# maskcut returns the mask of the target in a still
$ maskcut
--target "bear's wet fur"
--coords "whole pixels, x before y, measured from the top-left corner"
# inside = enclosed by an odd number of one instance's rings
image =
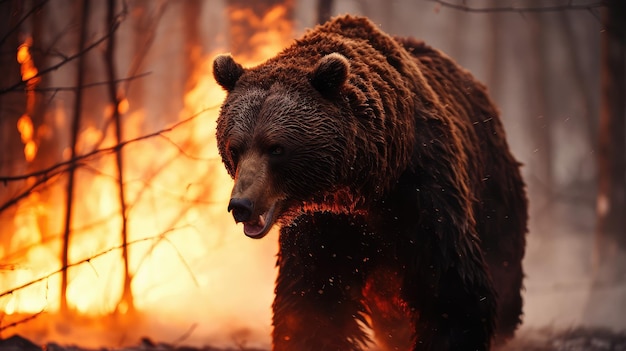
[[[278,272],[273,307],[273,350],[362,350],[370,341],[365,328],[372,327],[379,347],[390,350],[490,350],[491,344],[511,338],[522,319],[522,259],[524,255],[527,217],[527,200],[518,162],[511,156],[497,109],[487,95],[486,88],[444,54],[414,39],[389,37],[365,18],[345,15],[314,28],[281,53],[255,68],[244,68],[228,55],[219,56],[214,63],[215,80],[228,92],[217,122],[218,149],[228,172],[235,180],[229,209],[249,237],[260,238],[277,222],[280,226]]]

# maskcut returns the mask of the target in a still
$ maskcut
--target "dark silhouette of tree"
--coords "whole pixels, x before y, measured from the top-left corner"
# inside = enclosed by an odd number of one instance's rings
[[[615,265],[616,247],[626,250],[626,217],[625,213],[626,205],[626,138],[626,45],[626,2],[619,0],[608,0],[608,5],[602,12],[602,19],[605,29],[601,35],[601,101],[597,159],[598,167],[597,220],[595,236],[596,240],[595,251],[595,269],[600,271],[618,269],[609,275],[614,275],[626,272],[623,266],[619,267]]]
[[[74,108],[74,113],[71,124],[71,141],[70,145],[71,151],[70,159],[74,160],[78,154],[77,149],[78,136],[80,128],[81,114],[83,103],[83,91],[82,86],[84,85],[86,60],[83,54],[78,59],[78,64],[76,76],[76,85],[77,89],[75,93]],[[71,162],[68,171],[66,206],[61,256],[61,267],[68,267],[69,248],[70,246],[72,218],[74,205],[76,164]],[[82,9],[81,13],[80,34],[78,45],[78,51],[83,52],[86,46],[87,38],[87,27],[89,22],[90,6],[90,0],[83,0],[81,4]],[[67,295],[68,276],[67,269],[63,269],[61,273],[60,310],[63,314],[68,312]]]
[[[318,0],[317,3],[317,17],[316,22],[319,24],[323,23],[329,20],[331,16],[333,6],[334,2],[333,0]]]
[[[110,102],[112,106],[113,119],[115,128],[115,138],[118,145],[122,145],[123,139],[122,105],[124,98],[116,82],[117,76],[115,63],[116,33],[116,28],[119,22],[119,18],[117,17],[116,0],[108,0],[105,21],[105,28],[110,28],[111,35],[109,37],[104,55],[108,83],[108,93]],[[128,230],[128,211],[126,199],[124,178],[124,157],[123,148],[120,146],[115,153],[118,191],[120,207],[121,225],[120,229],[123,272],[123,285],[122,296],[116,308],[125,312],[134,312],[134,301],[131,287],[132,277],[129,267],[129,249],[127,244],[129,236]]]

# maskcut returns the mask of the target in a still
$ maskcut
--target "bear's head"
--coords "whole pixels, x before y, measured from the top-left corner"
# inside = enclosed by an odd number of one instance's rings
[[[321,57],[313,67],[300,68],[301,72],[289,69],[279,62],[270,62],[255,68],[245,69],[229,55],[218,56],[214,62],[214,78],[228,93],[222,106],[217,123],[217,141],[220,154],[228,172],[235,181],[228,209],[236,221],[244,223],[244,233],[249,237],[262,238],[277,221],[287,222],[300,212],[313,209],[332,210],[338,207],[339,198],[348,196],[345,185],[349,176],[346,170],[356,157],[354,146],[354,127],[345,116],[350,111],[340,93],[347,80],[350,70],[349,61],[337,52]],[[354,203],[352,198],[345,203]]]

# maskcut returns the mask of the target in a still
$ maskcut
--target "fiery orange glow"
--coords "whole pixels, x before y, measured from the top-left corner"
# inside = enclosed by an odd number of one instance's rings
[[[34,129],[32,121],[30,117],[26,113],[18,119],[17,128],[20,133],[21,139],[24,144],[24,154],[26,161],[31,162],[35,158],[37,151],[37,145],[33,139],[34,133]]]
[[[33,112],[36,98],[34,89],[40,82],[40,78],[36,77],[38,72],[30,53],[30,48],[32,44],[32,37],[27,37],[23,44],[18,47],[17,54],[17,60],[21,67],[21,73],[22,79],[26,84],[26,112],[18,121],[17,128],[21,135],[22,142],[24,143],[24,155],[27,162],[31,162],[36,156],[38,148],[37,144],[34,139],[34,128],[30,116]]]
[[[253,65],[261,62],[264,58],[268,58],[276,53],[275,48],[276,43],[285,43],[291,39],[293,26],[291,22],[283,20],[288,16],[288,8],[285,6],[273,6],[264,16],[260,17],[256,16],[251,8],[240,8],[232,9],[230,15],[233,22],[246,22],[248,29],[253,31],[252,34],[237,28],[234,29],[232,34],[235,38],[235,42],[245,42],[250,47],[255,48],[254,52],[248,52],[246,57],[240,58]]]
[[[269,343],[276,245],[276,232],[261,242],[247,239],[226,211],[232,183],[218,157],[215,136],[215,121],[225,94],[212,77],[212,62],[215,55],[229,50],[221,49],[203,57],[190,81],[197,82],[184,96],[184,107],[179,113],[177,126],[159,138],[152,138],[126,144],[123,149],[124,157],[123,169],[126,212],[122,217],[115,154],[110,152],[89,160],[88,167],[77,169],[69,254],[67,305],[75,315],[97,317],[130,313],[129,306],[122,301],[124,268],[120,249],[122,221],[127,220],[129,266],[134,308],[141,313],[149,313],[152,325],[168,325],[167,329],[185,328],[197,323],[198,342],[233,342],[233,333]],[[0,309],[6,315],[44,312],[52,315],[60,310],[60,279],[62,235],[66,196],[65,183],[57,182],[48,187],[44,193],[34,192],[19,203],[12,223],[16,230],[7,246],[0,246],[0,255],[5,263],[16,263],[16,268],[0,274],[1,293],[43,277],[39,282],[0,297]],[[285,18],[285,10],[278,5],[259,21],[259,29],[251,40],[261,43],[258,52],[237,60],[247,66],[265,60],[283,48],[291,37],[292,23]],[[129,109],[131,102],[124,98],[115,106],[108,106],[102,111],[92,111],[94,117],[107,119],[115,109],[124,115],[124,136],[128,140],[145,135],[154,130],[146,130],[147,112],[140,108]],[[117,145],[113,126],[103,129],[88,124],[82,129],[77,146],[80,154]],[[37,151],[36,130],[28,113],[17,124],[26,147],[27,159],[32,160]],[[55,333],[54,341],[62,342],[64,335],[48,325],[34,333],[26,328],[19,333],[35,338]],[[32,60],[29,53],[30,39],[18,48],[18,59],[24,67]],[[108,336],[93,340],[81,339],[81,345],[99,347],[118,340]],[[52,123],[67,130],[67,113],[60,109],[52,114]],[[37,72],[33,65],[23,69],[22,79],[32,81]],[[67,147],[61,145],[63,159],[67,160],[70,154]],[[234,279],[240,282],[238,286],[223,283]],[[234,311],[243,310],[240,317],[233,316]],[[126,337],[129,330],[119,330]]]
[[[123,98],[118,104],[117,109],[119,114],[125,114],[129,109],[129,102],[127,98]]]
[[[18,119],[17,126],[18,130],[20,133],[22,142],[26,143],[32,139],[34,132],[34,130],[31,118],[28,115],[24,114]]]
[[[24,149],[24,153],[26,161],[30,162],[33,161],[37,153],[38,149],[37,144],[32,140],[30,140],[25,144]]]
[[[39,73],[30,54],[30,48],[32,44],[32,38],[28,37],[23,44],[18,47],[17,56],[17,60],[21,65],[21,73],[23,81],[29,81],[28,85],[29,84],[35,85],[39,82],[39,78],[32,79]],[[33,79],[33,81],[29,80]]]

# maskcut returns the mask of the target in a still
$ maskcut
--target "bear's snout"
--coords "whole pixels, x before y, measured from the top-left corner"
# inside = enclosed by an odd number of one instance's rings
[[[228,207],[228,211],[232,213],[234,218],[236,222],[246,222],[250,220],[253,212],[254,206],[251,200],[244,198],[232,198],[229,203]]]

